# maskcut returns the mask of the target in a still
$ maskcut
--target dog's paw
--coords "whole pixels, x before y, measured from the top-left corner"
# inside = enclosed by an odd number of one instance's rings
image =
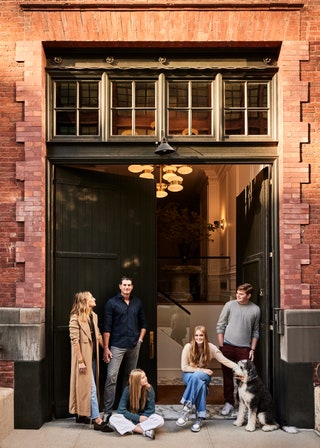
[[[263,424],[262,429],[264,432],[268,432],[273,431],[278,429],[279,427],[279,426],[275,424],[273,425],[264,425]]]
[[[237,421],[236,419],[233,423],[234,426],[238,426],[238,427],[242,426],[243,422],[237,419]]]
[[[256,430],[256,427],[251,425],[247,425],[245,429],[247,430],[245,431],[252,432]]]

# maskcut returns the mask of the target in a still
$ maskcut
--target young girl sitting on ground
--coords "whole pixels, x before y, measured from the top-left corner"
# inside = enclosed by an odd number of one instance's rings
[[[131,371],[129,378],[129,385],[125,387],[120,400],[117,412],[110,417],[109,423],[111,427],[115,428],[118,433],[122,435],[126,433],[137,433],[142,435],[151,439],[155,439],[155,429],[163,425],[165,420],[159,415],[155,414],[155,395],[153,387],[149,384],[145,372],[140,369],[135,369]]]

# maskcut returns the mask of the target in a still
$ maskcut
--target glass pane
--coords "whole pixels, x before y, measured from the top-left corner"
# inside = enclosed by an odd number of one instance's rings
[[[155,111],[143,110],[137,110],[136,113],[136,123],[135,121],[136,134],[141,135],[155,135]]]
[[[211,111],[209,110],[193,110],[192,113],[192,135],[210,135],[212,134],[211,123]]]
[[[225,111],[225,134],[228,135],[244,135],[245,131],[244,118],[245,114],[241,111],[237,112],[233,111]]]
[[[225,82],[225,107],[244,107],[245,103],[244,99],[245,91],[245,83],[231,83],[227,82],[226,84]]]
[[[136,107],[150,107],[154,108],[155,106],[155,83],[153,82],[137,82],[136,85],[136,98],[135,102]]]
[[[186,82],[170,82],[169,85],[169,107],[188,107],[188,83]]]
[[[268,91],[267,84],[261,84],[257,83],[251,84],[249,82],[248,87],[248,107],[268,107]]]
[[[79,134],[82,135],[97,135],[99,134],[98,127],[98,111],[80,111],[79,114]]]
[[[251,135],[267,135],[268,133],[268,113],[266,112],[252,111],[248,112],[248,134]]]
[[[79,106],[82,107],[98,107],[98,83],[88,82],[81,82],[80,85],[80,93]]]
[[[169,111],[169,134],[172,135],[180,135],[184,133],[184,129],[188,131],[188,112],[178,111],[180,112],[174,111]]]
[[[60,111],[56,112],[56,135],[76,135],[76,112],[74,111],[69,111],[59,112]]]
[[[76,82],[57,82],[56,85],[56,107],[76,107],[76,97],[77,89]]]
[[[173,304],[168,300],[168,304],[161,304],[157,306],[157,326],[167,337],[172,339],[182,346],[183,346],[190,341],[190,315],[185,311],[178,306]],[[164,297],[164,300],[166,300],[166,296],[160,294],[160,298]]]
[[[112,111],[112,135],[132,135],[132,114],[131,110],[116,110]]]
[[[197,82],[193,82],[192,85],[192,107],[211,107],[211,83],[207,82],[203,82],[199,83]]]
[[[132,83],[130,82],[113,82],[112,85],[112,107],[132,107]]]

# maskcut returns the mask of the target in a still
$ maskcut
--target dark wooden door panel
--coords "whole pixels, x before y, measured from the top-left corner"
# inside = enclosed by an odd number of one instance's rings
[[[271,271],[269,267],[269,260],[271,235],[270,214],[270,180],[269,167],[263,169],[241,193],[237,198],[237,284],[247,282],[252,284],[254,288],[254,293],[251,300],[261,308],[260,338],[258,349],[255,354],[255,362],[264,382],[268,385],[270,381],[271,361],[270,352],[271,348],[270,339],[270,329],[269,331],[271,303],[270,291],[271,279],[270,280]]]
[[[95,310],[98,314],[100,327],[103,321],[103,310],[106,299],[118,292],[118,284],[122,275],[132,276],[135,284],[135,293],[144,301],[150,333],[155,335],[156,296],[155,273],[155,203],[153,183],[134,178],[112,175],[90,171],[65,168],[57,168],[55,173],[54,206],[54,280],[53,303],[53,362],[54,408],[57,418],[68,415],[69,377],[70,367],[70,345],[68,327],[70,309],[76,292],[82,290],[90,290],[97,299],[97,305]],[[140,354],[139,362],[146,371],[151,382],[156,385],[156,360],[153,354],[149,331]],[[102,376],[106,369],[102,369]],[[105,378],[101,378],[102,385]]]

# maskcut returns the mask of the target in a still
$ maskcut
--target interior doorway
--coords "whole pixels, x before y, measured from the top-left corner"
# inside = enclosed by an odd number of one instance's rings
[[[157,383],[159,392],[163,380],[181,378],[180,357],[183,344],[189,340],[191,328],[200,323],[206,324],[211,342],[216,343],[215,322],[224,303],[232,297],[239,279],[237,271],[237,243],[238,223],[237,200],[265,167],[261,165],[209,165],[193,164],[191,173],[183,177],[183,190],[174,192],[165,198],[155,198],[155,180],[145,179],[128,170],[128,165],[96,165],[92,167],[68,167],[81,171],[85,187],[81,194],[88,194],[86,180],[91,179],[93,189],[98,182],[103,191],[107,187],[107,195],[114,195],[114,204],[127,204],[127,211],[123,207],[118,218],[127,217],[128,210],[140,209],[140,217],[136,222],[144,222],[143,226],[138,225],[140,236],[137,240],[136,227],[127,226],[127,230],[119,224],[113,213],[112,223],[107,212],[101,219],[118,232],[119,242],[123,236],[126,231],[127,250],[132,253],[128,258],[133,262],[132,251],[139,253],[140,261],[144,258],[149,266],[149,274],[136,263],[133,276],[138,276],[138,294],[147,297],[152,336],[145,347],[145,358],[149,360],[152,353],[152,363],[146,362],[145,367],[152,382]],[[55,377],[55,389],[59,394],[61,409],[65,409],[67,386],[66,380],[59,383],[62,377],[60,373],[60,353],[66,354],[67,346],[60,352],[61,326],[58,320],[54,324],[55,331],[54,344],[57,357],[53,361],[57,367]],[[186,216],[190,213],[197,222],[188,245],[181,247],[179,233],[183,236],[187,233]],[[182,212],[182,220],[177,223],[177,215],[170,216],[176,232],[170,239],[165,236],[170,233],[168,222],[164,225],[162,218],[167,209],[173,213]],[[55,214],[56,225],[63,226],[62,234],[67,228],[72,229],[72,214],[68,223],[65,215],[66,205],[63,199],[59,223]],[[185,319],[182,335],[173,337],[173,316],[182,314]],[[59,278],[55,277],[57,282],[54,293],[55,307],[59,295],[64,302],[65,293],[64,284],[69,281],[64,276],[59,287]],[[113,294],[109,283],[99,279],[99,293],[104,299]],[[271,203],[260,197],[255,210],[259,214],[263,209],[270,216]],[[117,284],[115,278],[124,268],[117,260],[113,265],[110,282]],[[97,209],[92,215],[92,232],[97,233],[95,219],[101,208],[97,203]],[[94,266],[87,263],[85,269],[89,278],[91,270],[98,272]],[[66,309],[56,307],[55,315],[59,318]],[[265,339],[266,346],[259,349],[264,352],[271,350]],[[265,315],[263,324],[267,329],[269,316]],[[262,234],[268,233],[270,228],[261,229]],[[215,376],[221,375],[218,364]],[[121,195],[127,198],[125,202],[119,199]],[[55,197],[55,212],[59,200]],[[270,297],[265,297],[266,303],[270,303]],[[60,259],[56,250],[56,263]],[[264,364],[265,373],[270,368]],[[266,281],[270,282],[271,270]],[[77,259],[75,250],[72,259]],[[149,279],[145,285],[146,274]],[[56,292],[62,287],[61,294]],[[94,251],[89,252],[89,259]],[[78,181],[71,183],[79,185]]]

